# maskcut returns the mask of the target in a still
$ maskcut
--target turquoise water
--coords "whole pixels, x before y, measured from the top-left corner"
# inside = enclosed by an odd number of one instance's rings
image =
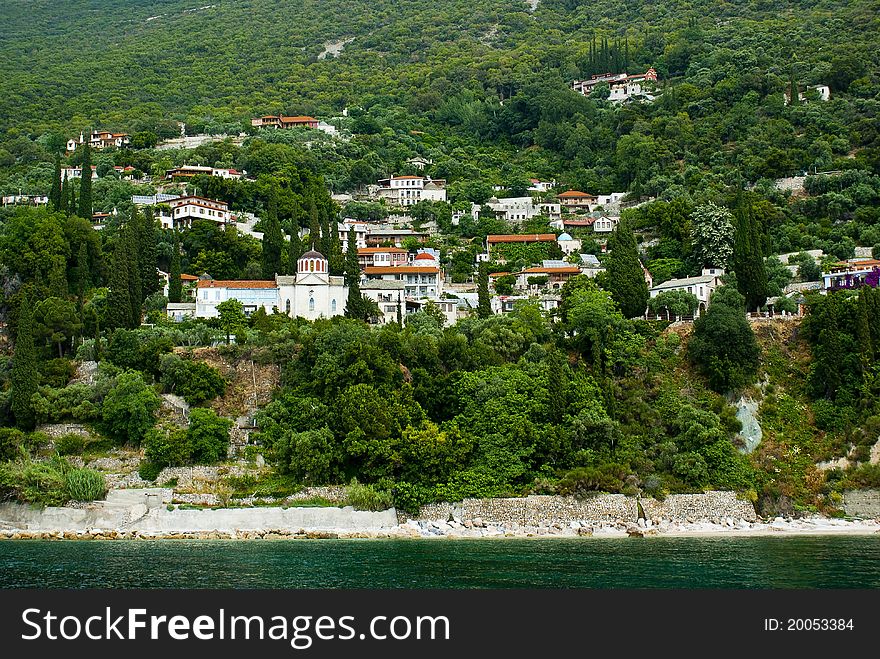
[[[0,588],[542,588],[880,588],[880,537],[836,537],[742,538],[562,539],[542,540],[397,540],[225,541],[0,541]]]

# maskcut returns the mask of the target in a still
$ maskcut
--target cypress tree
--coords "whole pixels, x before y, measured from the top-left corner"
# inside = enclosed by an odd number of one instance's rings
[[[88,251],[85,242],[81,242],[77,257],[77,290],[76,290],[80,312],[84,304],[85,295],[90,286],[90,277],[88,257]]]
[[[798,105],[800,101],[799,98],[799,92],[797,83],[795,77],[795,68],[792,64],[790,75],[789,89],[790,95],[790,105]]]
[[[134,328],[139,327],[141,320],[141,310],[144,299],[140,268],[139,270],[137,211],[133,209],[132,220],[123,230],[123,241],[129,263],[128,272],[128,281],[130,312],[130,319],[129,327]]]
[[[765,304],[767,296],[767,277],[762,252],[760,232],[749,202],[741,201],[736,210],[736,230],[734,244],[733,265],[736,275],[738,291],[745,297],[747,309],[754,310]]]
[[[78,210],[78,215],[84,219],[92,221],[92,189],[91,166],[91,159],[90,148],[88,144],[83,144],[83,151],[82,172],[80,186],[80,192]]]
[[[288,275],[296,275],[297,264],[304,251],[302,242],[299,235],[299,227],[296,221],[292,219],[291,224],[290,240],[288,246]]]
[[[608,242],[610,253],[607,265],[607,287],[620,308],[624,316],[628,318],[641,317],[644,313],[649,296],[643,269],[639,258],[635,236],[626,221],[621,221]]]
[[[61,175],[61,162],[60,155],[56,153],[55,162],[54,176],[49,196],[49,202],[52,210],[57,211],[61,210],[61,190],[62,186]]]
[[[151,209],[147,208],[138,216],[137,229],[137,252],[138,264],[141,281],[141,291],[144,299],[159,290],[159,282],[157,268],[157,238],[155,221]]]
[[[126,234],[124,229],[117,238],[114,248],[111,261],[111,271],[107,301],[106,321],[105,325],[109,328],[127,328],[131,326],[132,314],[132,304],[130,295],[129,252],[126,242]]]
[[[342,245],[336,220],[331,218],[327,223],[328,236],[326,242],[329,274],[336,276],[343,275],[345,270],[345,260],[342,249]]]
[[[264,279],[274,279],[275,275],[281,273],[281,257],[283,245],[283,235],[281,225],[277,215],[276,206],[274,199],[270,201],[263,228],[262,247],[262,275]]]
[[[31,306],[25,292],[22,297],[19,309],[19,314],[17,334],[10,377],[11,391],[11,407],[17,426],[24,430],[31,430],[35,423],[35,415],[31,403],[32,396],[36,393],[39,382],[39,375],[33,337],[33,323]]]
[[[64,213],[65,215],[69,215],[68,211],[69,183],[68,179],[66,178],[61,182],[61,186],[59,194],[58,205],[57,210]]]
[[[478,299],[477,314],[479,318],[487,318],[492,315],[491,304],[491,298],[489,292],[488,281],[489,281],[487,264],[481,261],[478,272]]]
[[[358,261],[355,231],[353,227],[349,229],[347,245],[347,250],[345,256],[345,283],[348,288],[348,295],[345,312],[346,317],[353,318],[363,319],[364,313],[362,298],[362,294],[359,287],[360,279],[360,267]]]
[[[309,248],[315,250],[320,249],[320,225],[318,211],[317,207],[313,198],[309,198],[309,234],[308,238],[309,244]]]
[[[67,216],[69,217],[78,213],[77,206],[76,189],[74,183],[71,181],[68,187]],[[92,218],[84,218],[90,220]]]
[[[173,231],[173,250],[170,263],[168,301],[175,303],[180,303],[182,299],[181,261],[179,237],[176,228]]]

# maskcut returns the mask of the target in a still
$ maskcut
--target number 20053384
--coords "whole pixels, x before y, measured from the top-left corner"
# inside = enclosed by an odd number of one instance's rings
[[[764,618],[764,631],[853,631],[855,626],[852,618]]]

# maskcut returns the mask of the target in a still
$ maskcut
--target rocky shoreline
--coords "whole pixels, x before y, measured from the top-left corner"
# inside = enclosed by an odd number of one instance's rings
[[[438,539],[525,538],[609,538],[700,537],[725,536],[730,537],[816,535],[857,535],[880,534],[880,520],[843,520],[816,516],[810,518],[762,520],[751,522],[745,520],[693,521],[660,520],[657,524],[643,520],[636,524],[619,521],[611,523],[553,522],[536,526],[522,526],[516,523],[492,523],[479,520],[470,521],[450,520],[410,520],[389,529],[216,529],[208,531],[171,531],[92,528],[87,530],[47,531],[21,529],[0,529],[0,540],[297,540],[334,539]]]

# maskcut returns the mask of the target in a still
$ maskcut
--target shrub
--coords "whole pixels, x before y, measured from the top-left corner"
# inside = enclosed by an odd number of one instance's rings
[[[24,444],[25,438],[25,434],[21,430],[13,428],[0,428],[0,461],[6,461],[14,459],[19,453],[19,448]]]
[[[86,438],[81,435],[74,433],[68,433],[58,438],[55,443],[56,450],[62,455],[78,455],[82,453],[86,445]]]
[[[609,463],[597,467],[583,467],[572,470],[565,474],[561,480],[559,488],[560,494],[572,496],[579,498],[584,498],[595,492],[619,493],[622,489],[629,470],[621,464]]]
[[[374,486],[366,484],[361,484],[354,478],[351,483],[346,489],[346,502],[357,510],[378,511],[386,510],[392,507],[393,503],[393,499],[390,491],[386,490],[378,490]]]
[[[162,373],[161,382],[165,391],[179,395],[192,405],[196,405],[221,395],[225,392],[227,383],[218,370],[204,363],[185,360],[175,355],[164,355],[161,360],[160,369]]]
[[[56,457],[46,462],[34,462],[29,459],[16,462],[0,463],[0,498],[9,498],[25,503],[31,503],[47,506],[61,506],[68,500],[65,484],[65,472],[69,469],[69,465],[62,458]]]
[[[119,442],[140,444],[145,434],[155,423],[154,413],[160,406],[160,399],[153,389],[148,387],[139,372],[129,371],[119,375],[114,386],[104,399],[102,414],[105,427],[108,434]]]
[[[76,501],[91,501],[103,499],[107,490],[103,475],[94,470],[85,468],[75,468],[68,471],[65,475],[65,488],[69,498]]]
[[[147,461],[142,461],[137,472],[141,478],[146,481],[153,481],[157,478],[163,467],[154,463]]]
[[[173,428],[152,428],[146,435],[143,441],[144,452],[146,460],[160,469],[166,466],[182,466],[187,464],[191,461],[192,451],[187,433],[184,429]]]
[[[202,464],[217,462],[227,456],[229,444],[229,432],[232,426],[232,421],[218,416],[213,410],[196,408],[191,410],[190,417],[190,424],[187,434],[192,453],[192,460],[197,463]]]
[[[397,510],[412,516],[418,516],[421,506],[431,501],[430,490],[422,486],[403,481],[396,484],[392,489],[393,504]]]

